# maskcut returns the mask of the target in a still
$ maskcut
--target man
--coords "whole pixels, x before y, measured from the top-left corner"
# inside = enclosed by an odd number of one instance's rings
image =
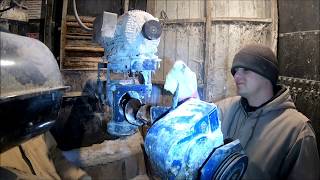
[[[279,75],[277,60],[274,54],[270,48],[260,45],[248,45],[243,48],[235,55],[232,66],[231,71],[236,84],[238,96],[227,98],[216,103],[220,109],[220,113],[224,138],[239,139],[249,160],[248,167],[243,179],[288,179],[319,179],[319,170],[320,164],[315,135],[310,122],[304,115],[297,111],[295,106],[289,94],[289,90],[276,84]]]

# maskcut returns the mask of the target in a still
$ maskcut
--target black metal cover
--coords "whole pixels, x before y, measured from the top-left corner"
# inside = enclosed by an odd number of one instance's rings
[[[0,152],[2,152],[48,130],[54,123],[58,113],[63,92],[67,87],[63,85],[62,78],[56,61],[50,50],[44,44],[37,40],[8,33],[0,32],[0,48],[1,46],[0,57],[1,86],[0,93]]]

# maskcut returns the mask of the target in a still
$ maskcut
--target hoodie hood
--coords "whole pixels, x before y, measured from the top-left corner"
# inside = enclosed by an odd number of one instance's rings
[[[292,99],[290,95],[290,93],[289,89],[283,86],[278,85],[276,88],[278,89],[278,90],[274,97],[271,99],[266,103],[256,109],[255,111],[247,113],[250,114],[252,116],[260,116],[271,111],[277,111],[287,109],[296,109],[296,108]],[[240,101],[242,106],[245,110],[249,109],[247,107],[249,106],[247,100],[243,98],[242,97]]]

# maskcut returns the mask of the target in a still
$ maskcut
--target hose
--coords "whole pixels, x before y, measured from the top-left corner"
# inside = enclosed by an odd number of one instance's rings
[[[79,25],[87,31],[93,31],[93,29],[88,27],[84,24],[82,22],[78,15],[76,7],[76,3],[75,0],[73,0],[73,6],[74,14]]]

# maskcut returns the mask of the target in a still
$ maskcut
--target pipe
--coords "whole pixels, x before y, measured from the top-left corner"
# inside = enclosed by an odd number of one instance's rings
[[[79,23],[79,25],[87,31],[93,31],[93,29],[88,27],[84,24],[82,22],[78,15],[76,7],[76,3],[75,0],[73,0],[73,6],[74,14],[78,23]]]

